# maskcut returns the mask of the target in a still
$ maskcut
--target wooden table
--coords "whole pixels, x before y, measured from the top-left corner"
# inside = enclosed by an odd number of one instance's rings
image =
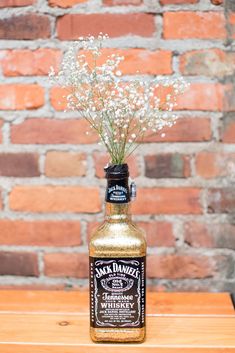
[[[147,337],[145,342],[141,344],[95,344],[90,340],[89,331],[88,296],[87,292],[70,291],[66,292],[58,291],[9,291],[1,290],[0,295],[0,353],[87,353],[91,352],[98,353],[145,353],[149,352],[156,353],[213,353],[218,352],[235,353],[235,312],[229,294],[223,293],[218,294],[212,293],[147,293]]]

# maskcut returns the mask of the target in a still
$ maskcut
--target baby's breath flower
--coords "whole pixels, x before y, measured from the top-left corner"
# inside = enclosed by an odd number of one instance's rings
[[[172,78],[147,80],[139,78],[127,81],[121,78],[122,74],[118,66],[123,61],[124,57],[114,53],[108,56],[106,60],[99,59],[102,55],[103,42],[109,37],[105,34],[99,33],[98,37],[79,37],[78,41],[74,42],[65,54],[58,73],[51,67],[49,73],[49,78],[53,82],[67,90],[66,100],[68,110],[76,111],[89,122],[91,128],[99,134],[100,138],[99,144],[105,145],[112,163],[121,164],[137,147],[136,141],[140,142],[146,134],[159,133],[166,126],[172,126],[177,118],[173,111],[177,103],[177,96],[185,91],[189,85],[183,78]],[[161,133],[161,137],[165,137],[165,133]]]

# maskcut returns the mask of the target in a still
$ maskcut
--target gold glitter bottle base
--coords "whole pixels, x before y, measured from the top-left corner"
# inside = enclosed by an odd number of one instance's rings
[[[145,337],[145,327],[136,329],[125,329],[127,330],[119,329],[100,329],[90,327],[90,334],[91,338],[94,342],[98,342],[127,343],[140,343],[144,341]]]
[[[106,220],[93,234],[89,246],[89,256],[103,260],[111,258],[114,259],[126,258],[130,259],[137,260],[146,256],[146,241],[144,232],[132,222],[129,212],[129,203],[123,204],[118,204],[106,203]],[[95,342],[115,342],[120,343],[143,342],[145,338],[145,327],[137,328],[98,328],[90,327],[90,331],[91,339]]]

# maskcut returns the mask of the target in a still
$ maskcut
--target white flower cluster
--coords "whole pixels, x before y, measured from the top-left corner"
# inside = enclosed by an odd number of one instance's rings
[[[90,36],[86,38],[81,38],[73,44],[65,54],[62,62],[60,71],[57,74],[52,67],[49,76],[52,81],[68,90],[67,101],[68,109],[78,112],[87,120],[92,128],[99,134],[101,141],[106,147],[110,155],[112,163],[119,164],[123,163],[127,157],[131,154],[147,134],[155,133],[164,127],[173,125],[176,117],[172,112],[177,103],[175,102],[178,95],[184,92],[188,85],[182,78],[168,79],[160,79],[156,78],[150,81],[137,79],[133,80],[125,80],[121,78],[122,74],[118,68],[120,63],[125,58],[115,54],[103,59],[102,54],[103,41],[107,39],[107,35],[100,34],[97,38]]]

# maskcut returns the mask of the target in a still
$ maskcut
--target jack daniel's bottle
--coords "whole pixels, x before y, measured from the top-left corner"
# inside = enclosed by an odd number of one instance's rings
[[[129,190],[128,179],[129,173],[127,164],[120,165],[111,165],[105,168],[107,181],[106,198],[106,215],[104,223],[93,233],[89,246],[90,264],[90,331],[92,340],[98,342],[104,341],[111,342],[140,342],[144,340],[145,336],[145,274],[146,242],[144,233],[132,222],[129,208],[133,190]]]

